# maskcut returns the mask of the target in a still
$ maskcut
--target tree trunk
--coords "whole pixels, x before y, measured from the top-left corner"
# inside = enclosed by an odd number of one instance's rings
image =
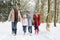
[[[48,14],[50,11],[50,0],[48,0]]]
[[[44,20],[44,9],[43,11],[44,7],[44,2],[45,1],[41,0],[41,5],[42,3],[41,8],[41,21],[43,24]]]
[[[49,23],[50,21],[50,0],[48,0],[48,14],[46,18],[46,30],[49,31],[51,30],[49,29],[50,27]]]
[[[54,25],[56,28],[56,0],[55,1],[55,9],[54,20]]]
[[[37,0],[35,9],[38,13],[39,11],[39,0]]]

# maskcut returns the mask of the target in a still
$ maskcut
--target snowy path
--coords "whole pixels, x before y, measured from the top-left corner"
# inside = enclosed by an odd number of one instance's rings
[[[4,23],[0,22],[0,40],[60,40],[60,24],[57,23],[57,27],[54,27],[52,22],[50,25],[50,30],[51,28],[50,32],[46,31],[45,27],[46,29],[46,24],[45,23],[41,23],[41,26],[39,27],[40,29],[40,33],[37,35],[34,34],[34,29],[33,27],[33,32],[31,36],[30,36],[27,31],[26,35],[23,35],[22,26],[20,22],[18,23],[17,27],[18,31],[17,29],[17,35],[15,36],[14,37],[11,33],[11,22],[2,22]]]

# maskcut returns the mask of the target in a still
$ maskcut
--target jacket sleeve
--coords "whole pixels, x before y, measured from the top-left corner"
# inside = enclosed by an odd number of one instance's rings
[[[28,27],[28,19],[26,19],[26,23]]]
[[[13,8],[10,12],[9,17],[8,15],[8,20],[10,20],[13,12],[14,12]]]
[[[21,19],[21,15],[19,10],[18,12],[18,17],[20,21]]]
[[[33,15],[33,20],[35,20],[35,15]]]
[[[23,24],[23,20],[22,17],[20,21],[21,23],[22,24]]]

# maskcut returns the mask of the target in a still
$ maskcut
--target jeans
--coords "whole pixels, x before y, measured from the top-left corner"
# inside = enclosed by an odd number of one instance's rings
[[[15,33],[16,35],[17,29],[17,22],[12,22],[12,33]]]
[[[26,27],[28,26],[23,26],[23,30],[25,34],[26,32]]]
[[[32,33],[32,26],[29,26],[28,29],[29,32]]]

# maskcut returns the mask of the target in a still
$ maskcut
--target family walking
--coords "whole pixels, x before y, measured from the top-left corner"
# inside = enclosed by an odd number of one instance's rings
[[[27,29],[28,26],[28,31],[31,35],[32,33],[32,23],[33,21],[34,31],[35,29],[35,34],[38,34],[39,32],[40,20],[40,13],[36,13],[33,15],[33,19],[30,14],[31,13],[25,14],[24,13],[21,17],[20,13],[19,8],[18,6],[14,6],[11,11],[8,18],[9,22],[11,19],[12,23],[11,21],[12,25],[12,34],[16,35],[17,33],[17,26],[18,20],[19,18],[22,24],[22,27],[24,34],[26,33]]]

